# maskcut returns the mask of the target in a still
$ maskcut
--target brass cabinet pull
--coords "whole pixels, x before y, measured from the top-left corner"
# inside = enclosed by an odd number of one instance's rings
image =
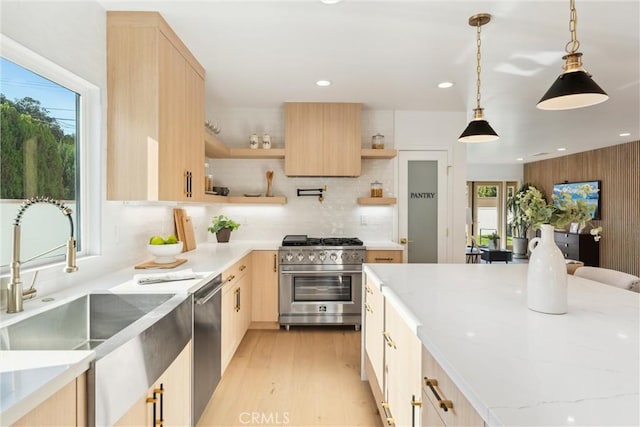
[[[159,414],[159,418],[160,419],[156,420],[156,425],[160,425],[160,426],[164,425],[163,407],[164,395],[164,388],[162,383],[161,382],[160,387],[157,391],[160,396]],[[154,416],[155,418],[155,413]]]
[[[240,288],[238,288],[234,291],[235,299],[235,303],[234,310],[237,312],[241,311],[240,310]]]
[[[365,285],[366,292],[370,294],[373,294],[373,290],[367,285]]]
[[[146,399],[146,403],[157,403],[158,401],[158,399],[154,397],[147,397]]]
[[[389,404],[386,402],[382,401],[381,404],[382,410],[383,408],[384,413],[385,421],[386,419],[388,425],[395,425],[395,421],[393,418],[391,413]]]
[[[277,272],[277,254],[274,254],[273,257],[273,272]]]
[[[239,267],[239,271],[241,271],[241,272],[245,270],[246,269],[246,265],[242,265]]]
[[[388,346],[393,348],[395,349],[397,348],[396,344],[392,339],[389,333],[387,332],[383,332],[383,334],[384,338],[387,343]]]
[[[412,409],[412,421],[411,425],[412,427],[416,427],[416,416],[415,411],[416,413],[416,407],[421,407],[423,402],[415,400],[415,395],[412,395],[412,399],[411,403]]]
[[[369,304],[365,302],[365,310],[368,312],[373,313],[373,312],[370,305]]]
[[[448,409],[453,409],[453,401],[446,399],[441,399],[435,388],[439,385],[437,379],[432,379],[424,377],[425,384],[429,387],[436,398],[438,402],[439,406],[444,412],[448,412]]]
[[[186,171],[184,172],[185,184],[185,196],[189,198],[192,197],[192,179],[193,175],[191,171]]]
[[[231,281],[235,279],[235,275],[230,275],[230,277],[229,275],[225,281],[225,283],[231,282]]]
[[[393,258],[391,257],[375,257],[375,261],[393,261]]]

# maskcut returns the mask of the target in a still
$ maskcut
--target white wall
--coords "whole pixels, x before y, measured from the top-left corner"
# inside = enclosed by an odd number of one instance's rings
[[[467,181],[516,181],[521,183],[523,179],[523,164],[467,164]]]

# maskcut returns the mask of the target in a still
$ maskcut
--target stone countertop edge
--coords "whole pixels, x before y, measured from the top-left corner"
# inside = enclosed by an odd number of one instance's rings
[[[2,395],[0,399],[0,419],[2,425],[11,425],[16,422],[65,386],[89,369],[90,364],[96,355],[93,351],[59,351],[56,359],[58,359],[56,365],[35,368],[4,372],[0,374],[2,379]],[[10,351],[0,351],[0,358],[3,364],[11,362],[5,353],[13,353]],[[5,395],[5,390],[12,386],[12,392]],[[30,351],[29,353],[43,353],[39,351]],[[20,351],[22,357],[27,352]]]

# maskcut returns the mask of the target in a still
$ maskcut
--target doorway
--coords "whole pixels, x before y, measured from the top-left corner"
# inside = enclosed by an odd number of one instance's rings
[[[405,260],[410,263],[430,263],[445,262],[447,258],[447,207],[448,203],[447,184],[447,151],[399,151],[399,162],[399,187],[398,196],[399,230],[400,242],[405,244]]]

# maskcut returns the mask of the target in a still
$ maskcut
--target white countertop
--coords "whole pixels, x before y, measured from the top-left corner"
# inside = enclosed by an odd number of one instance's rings
[[[385,295],[395,295],[388,301],[416,322],[418,337],[489,425],[529,425],[560,426],[594,425],[603,426],[640,425],[640,294],[627,291],[570,275],[568,285],[569,312],[564,315],[549,315],[528,310],[526,303],[526,264],[366,264],[364,272],[376,276]]]

